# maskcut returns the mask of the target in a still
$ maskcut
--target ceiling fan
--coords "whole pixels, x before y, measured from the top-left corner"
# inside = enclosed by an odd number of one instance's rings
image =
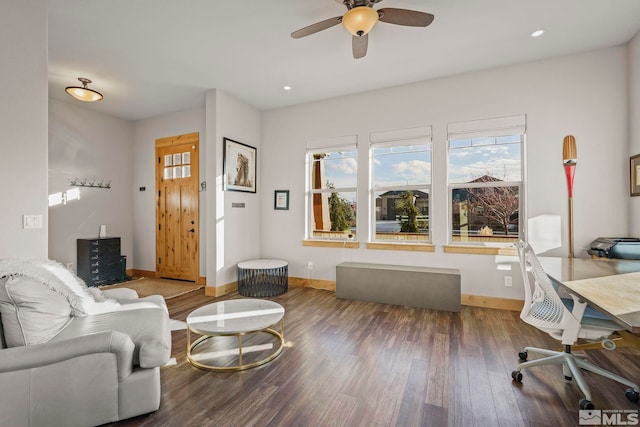
[[[298,39],[332,27],[340,23],[352,34],[352,47],[354,59],[366,56],[368,44],[368,33],[378,21],[399,25],[419,27],[425,27],[432,23],[434,15],[418,11],[394,8],[373,9],[373,5],[383,0],[335,0],[345,5],[348,10],[344,15],[324,20],[290,33],[292,37]]]

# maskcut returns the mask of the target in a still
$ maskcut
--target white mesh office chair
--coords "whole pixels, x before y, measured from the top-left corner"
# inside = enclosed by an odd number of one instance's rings
[[[522,241],[517,244],[525,290],[525,301],[520,317],[527,323],[547,333],[565,345],[565,352],[531,347],[526,347],[519,355],[522,361],[511,374],[514,381],[522,382],[522,370],[537,366],[550,365],[562,365],[566,380],[574,378],[585,397],[579,401],[580,409],[593,409],[590,390],[581,373],[581,368],[629,386],[625,394],[630,401],[637,402],[640,398],[640,390],[638,385],[625,378],[603,369],[586,360],[571,353],[571,345],[575,344],[579,338],[595,341],[601,341],[604,348],[611,350],[615,348],[615,344],[606,338],[621,327],[611,320],[583,316],[588,305],[572,295],[573,303],[571,310],[563,302],[549,278],[544,271],[531,246]],[[541,354],[545,357],[527,362],[528,352]]]

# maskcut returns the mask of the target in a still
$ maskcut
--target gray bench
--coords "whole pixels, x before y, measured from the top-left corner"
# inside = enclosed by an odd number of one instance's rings
[[[460,311],[460,299],[461,293],[460,284],[461,278],[459,270],[452,269],[361,263],[348,262],[340,264],[336,267],[336,298],[347,299],[450,311]]]

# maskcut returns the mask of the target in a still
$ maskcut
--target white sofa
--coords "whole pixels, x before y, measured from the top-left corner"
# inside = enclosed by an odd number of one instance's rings
[[[0,426],[94,426],[156,411],[160,404],[160,368],[170,359],[171,341],[168,312],[164,299],[157,295],[141,298],[132,289],[118,289],[102,292],[88,288],[71,272],[51,274],[50,267],[61,268],[57,263],[45,262],[44,267],[33,262],[26,262],[26,267],[19,262],[0,260]],[[61,285],[77,279],[70,292]]]

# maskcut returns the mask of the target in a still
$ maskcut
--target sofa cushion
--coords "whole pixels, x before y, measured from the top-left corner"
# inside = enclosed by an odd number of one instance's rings
[[[164,300],[157,295],[136,300],[128,301],[121,301],[122,305],[117,311],[81,317],[74,317],[67,327],[54,338],[55,341],[94,333],[114,330],[128,335],[135,344],[134,355],[134,365],[146,368],[162,366],[169,360],[171,351],[171,332],[169,326],[169,318]]]
[[[0,314],[2,322],[2,329],[6,346],[11,347],[47,342],[64,328],[71,321],[71,308],[66,298],[50,289],[39,280],[19,275],[11,275],[0,278]]]

